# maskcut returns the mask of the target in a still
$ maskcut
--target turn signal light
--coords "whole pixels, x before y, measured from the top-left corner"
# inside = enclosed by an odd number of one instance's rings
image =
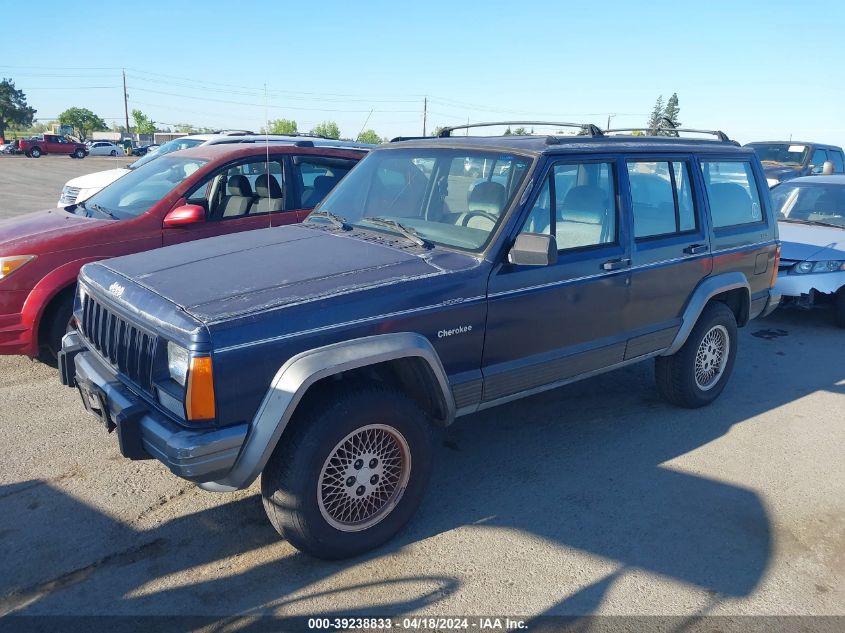
[[[211,358],[207,356],[191,358],[186,391],[186,412],[188,421],[202,421],[213,420],[216,415],[212,365]]]

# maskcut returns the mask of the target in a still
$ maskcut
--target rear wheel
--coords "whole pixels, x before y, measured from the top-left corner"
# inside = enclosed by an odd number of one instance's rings
[[[430,475],[432,456],[431,425],[423,412],[410,400],[400,393],[379,384],[339,393],[315,403],[292,422],[294,426],[285,433],[262,474],[261,487],[266,512],[275,529],[296,548],[317,558],[334,559],[350,557],[370,550],[384,543],[404,526],[420,503]]]
[[[41,328],[39,360],[52,366],[57,365],[58,354],[61,349],[61,341],[65,334],[74,329],[71,325],[72,321],[73,301],[74,297],[72,292],[65,292],[62,296],[58,297],[49,308]]]
[[[723,303],[714,300],[706,306],[684,345],[673,355],[656,357],[655,372],[658,390],[663,398],[679,407],[694,408],[704,406],[716,399],[724,388],[731,374],[736,355],[737,343],[737,327],[734,313]]]
[[[117,151],[115,150],[111,150],[110,155],[110,156],[115,157],[117,156]]]
[[[28,155],[29,156],[33,158],[38,158],[40,157],[42,153],[40,149],[41,148],[35,147],[30,150],[30,151]]]
[[[842,287],[837,293],[834,300],[834,317],[836,325],[841,328],[845,328],[845,287]]]

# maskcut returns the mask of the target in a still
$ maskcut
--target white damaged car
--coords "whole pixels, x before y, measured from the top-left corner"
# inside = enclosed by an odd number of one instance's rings
[[[774,209],[778,218],[782,252],[775,291],[782,295],[784,305],[794,305],[807,308],[825,304],[834,306],[837,326],[845,328],[845,175],[802,177],[786,181],[771,190]]]

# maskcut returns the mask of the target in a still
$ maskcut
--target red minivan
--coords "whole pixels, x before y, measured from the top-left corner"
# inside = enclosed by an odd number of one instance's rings
[[[90,262],[218,235],[299,222],[367,152],[363,149],[319,146],[320,141],[303,140],[284,145],[248,144],[207,145],[165,155],[129,173],[85,201],[75,205],[27,214],[0,222],[0,354],[23,354],[53,363],[71,321],[75,283],[80,267]]]

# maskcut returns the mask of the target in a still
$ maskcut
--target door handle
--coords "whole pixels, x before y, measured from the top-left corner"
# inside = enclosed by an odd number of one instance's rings
[[[706,244],[693,244],[683,249],[683,252],[687,254],[700,254],[708,251],[709,249]]]
[[[631,260],[627,258],[618,259],[610,260],[602,264],[602,269],[608,271],[618,270],[629,267],[631,264]]]

